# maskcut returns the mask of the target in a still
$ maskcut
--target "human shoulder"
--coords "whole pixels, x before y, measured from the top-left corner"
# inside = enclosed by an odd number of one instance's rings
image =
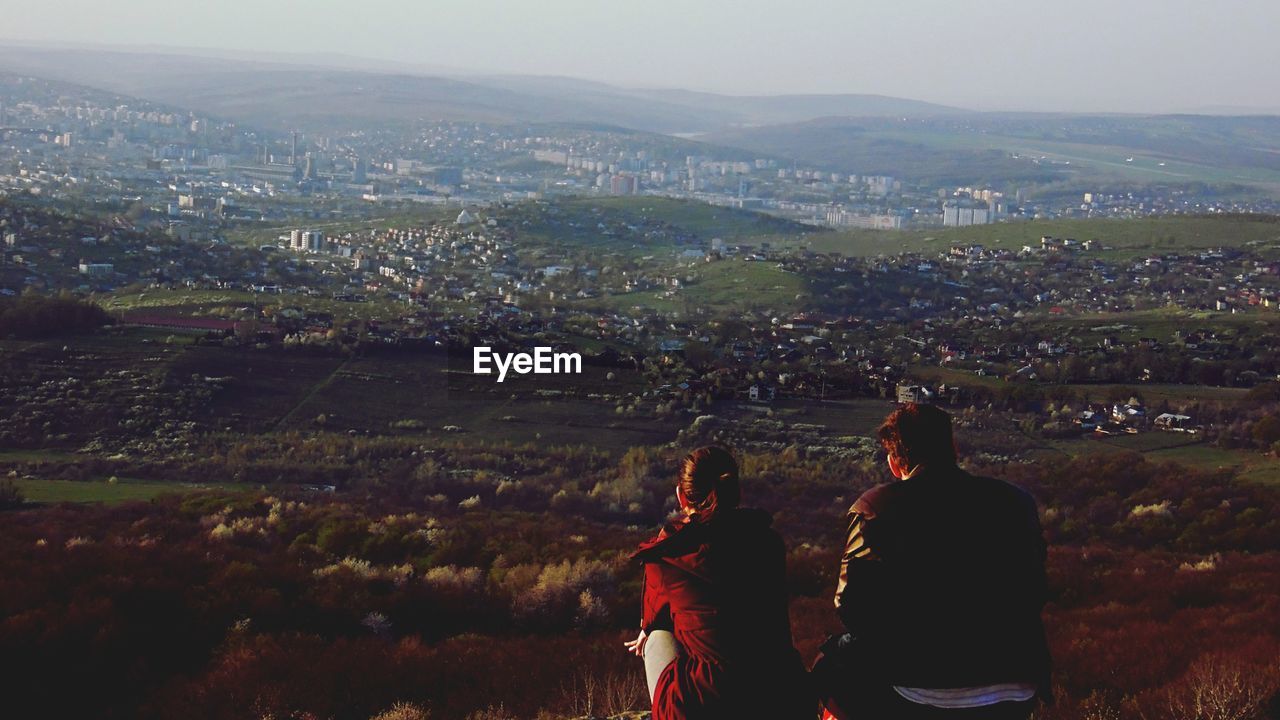
[[[1026,490],[1004,480],[964,472],[971,483],[986,497],[997,499],[1005,504],[1033,512],[1037,512],[1037,504],[1033,496]]]
[[[725,512],[723,516],[717,518],[714,522],[724,535],[742,540],[753,538],[759,541],[769,542],[774,541],[781,542],[781,536],[773,527],[773,518],[772,514],[764,510],[756,508],[735,508]]]
[[[771,529],[773,522],[773,515],[764,509],[748,507],[739,507],[725,512],[725,519],[743,526],[764,530]]]
[[[671,519],[664,524],[658,533],[640,544],[632,555],[632,559],[648,562],[672,553],[686,552],[690,541],[697,529],[685,518]]]
[[[876,486],[866,491],[853,503],[848,512],[851,517],[855,515],[867,518],[873,518],[882,513],[888,507],[892,500],[900,491],[902,485],[900,481],[891,481]]]

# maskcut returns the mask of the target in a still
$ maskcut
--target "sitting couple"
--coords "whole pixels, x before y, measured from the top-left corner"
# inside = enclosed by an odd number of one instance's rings
[[[1037,699],[1047,699],[1049,660],[1040,614],[1046,595],[1045,548],[1034,500],[1005,482],[970,475],[957,466],[950,417],[937,407],[907,404],[891,414],[878,431],[894,481],[865,492],[850,508],[834,609],[847,632],[829,639],[808,674],[792,642],[783,542],[765,511],[741,508],[737,463],[725,449],[704,446],[684,458],[675,492],[683,515],[636,551],[645,571],[641,632],[626,648],[643,658],[655,720],[690,718],[813,720],[822,709],[836,719],[994,718],[1023,720],[1029,716]]]

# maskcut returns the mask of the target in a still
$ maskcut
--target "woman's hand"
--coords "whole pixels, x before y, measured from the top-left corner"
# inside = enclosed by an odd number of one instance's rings
[[[624,643],[627,650],[636,656],[643,657],[644,653],[644,649],[647,641],[647,635],[645,631],[641,630],[635,639]]]

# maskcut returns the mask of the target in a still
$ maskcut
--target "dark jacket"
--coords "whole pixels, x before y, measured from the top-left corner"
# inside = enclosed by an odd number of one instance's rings
[[[941,470],[923,469],[910,479],[883,484],[863,494],[849,510],[846,543],[835,601],[838,614],[852,638],[858,654],[869,657],[889,684],[929,688],[970,687],[1013,682],[1035,683],[1047,700],[1049,673],[1049,655],[1040,614],[1047,596],[1045,569],[1046,550],[1035,502],[1027,493],[1003,481],[974,476],[955,467]]]
[[[816,704],[806,687],[804,668],[792,642],[785,574],[785,548],[767,512],[747,509],[723,510],[709,521],[668,525],[658,536],[641,545],[635,556],[645,564],[642,629],[671,629],[683,651],[658,680],[653,707],[653,719],[770,717],[780,720],[814,717]]]

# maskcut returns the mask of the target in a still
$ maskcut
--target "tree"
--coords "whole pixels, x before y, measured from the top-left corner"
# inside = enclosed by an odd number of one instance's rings
[[[1254,423],[1251,433],[1255,441],[1263,447],[1269,448],[1274,444],[1280,441],[1280,417],[1275,414],[1270,414],[1262,418]]]
[[[0,480],[0,510],[10,509],[22,506],[25,502],[25,498],[21,490],[12,479]]]
[[[57,297],[46,297],[33,292],[27,292],[17,299],[0,299],[0,336],[12,335],[24,339],[48,337],[62,333],[84,332],[95,329],[112,321],[106,312],[98,305],[80,300],[66,293]]]

